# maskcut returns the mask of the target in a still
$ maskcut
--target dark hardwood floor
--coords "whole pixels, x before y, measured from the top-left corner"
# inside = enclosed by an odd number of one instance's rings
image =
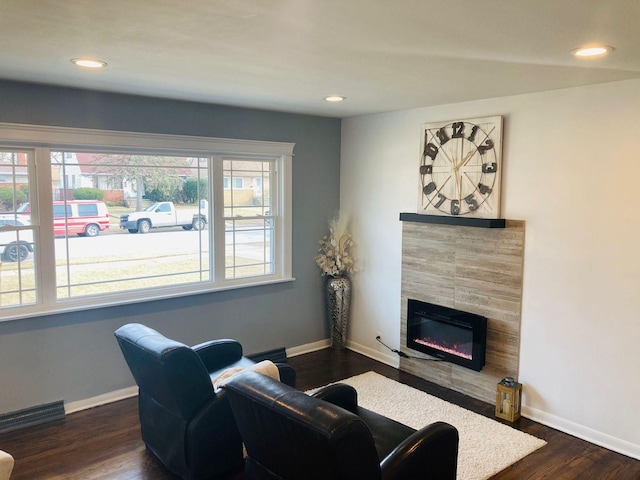
[[[145,448],[140,438],[136,399],[132,398],[70,415],[63,420],[0,435],[0,450],[8,451],[14,456],[16,463],[12,480],[38,480],[43,479],[88,480],[92,479],[173,480],[178,478],[167,472]],[[523,418],[512,426],[548,441],[547,445],[493,477],[498,480],[559,479],[640,480],[640,461],[610,451]],[[372,370],[493,419],[493,406],[438,386],[350,351],[336,352],[328,349],[288,359],[298,372],[298,389],[305,390]]]

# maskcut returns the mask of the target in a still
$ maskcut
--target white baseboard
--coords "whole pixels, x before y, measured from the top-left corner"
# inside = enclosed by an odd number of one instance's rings
[[[522,410],[523,416],[539,423],[577,437],[594,444],[636,459],[640,460],[640,445],[629,442],[537,409],[523,405]],[[65,404],[65,415],[136,396],[138,392],[137,386],[132,386],[93,397]],[[389,355],[363,345],[350,341],[348,341],[347,348],[368,357],[395,368],[399,368],[399,358],[394,355]],[[319,341],[286,349],[287,357],[292,357],[324,349],[330,346],[329,338]]]
[[[522,415],[527,418],[534,421],[597,445],[630,457],[640,460],[640,445],[629,442],[610,435],[573,422],[537,409],[523,405],[522,408]]]
[[[138,395],[138,386],[132,386],[85,399],[80,400],[67,403],[64,404],[65,414],[69,414],[110,403],[133,397]],[[327,339],[291,348],[286,350],[287,357],[292,357],[319,350],[329,347],[330,341]]]
[[[329,339],[325,339],[320,341],[319,341],[295,347],[288,348],[284,351],[286,351],[287,358],[309,353],[327,348],[331,345]]]
[[[395,368],[399,368],[399,358],[393,355],[387,355],[363,345],[348,340],[347,344],[347,348],[368,357]],[[286,349],[286,353],[288,358],[324,349],[330,347],[330,339],[324,339],[324,340]]]
[[[523,405],[522,410],[523,416],[546,426],[550,427],[621,454],[640,460],[640,445],[635,444],[596,430],[575,423],[548,413]],[[387,355],[371,348],[350,341],[347,346],[350,349],[368,357],[391,366],[395,368],[399,368],[399,357],[392,355]]]
[[[125,399],[133,397],[138,395],[138,386],[132,386],[103,394],[93,397],[73,402],[65,403],[65,414],[71,414],[83,410],[103,405]]]
[[[396,354],[392,355],[382,353],[379,351],[363,345],[350,341],[347,344],[347,348],[375,360],[388,365],[395,368],[399,368],[399,358]]]

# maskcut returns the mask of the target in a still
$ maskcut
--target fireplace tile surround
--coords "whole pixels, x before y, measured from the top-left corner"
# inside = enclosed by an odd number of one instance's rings
[[[420,359],[400,358],[400,369],[433,382],[490,403],[495,401],[496,383],[506,376],[518,377],[525,225],[523,221],[507,220],[504,229],[470,227],[403,221],[402,252],[401,323],[401,349],[411,357],[430,358],[424,354],[406,347],[407,325],[407,305],[410,298],[481,315],[487,317],[487,346],[485,367],[479,372],[446,362],[426,362]]]

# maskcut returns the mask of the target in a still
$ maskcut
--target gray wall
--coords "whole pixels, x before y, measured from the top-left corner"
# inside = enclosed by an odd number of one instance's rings
[[[58,400],[77,401],[129,386],[134,384],[113,336],[114,329],[128,322],[144,323],[190,345],[213,338],[231,337],[241,341],[247,354],[283,347],[293,347],[321,340],[327,337],[322,297],[322,280],[313,260],[320,239],[326,232],[326,220],[337,212],[339,205],[340,135],[341,121],[336,119],[177,101],[0,81],[0,122],[36,124],[274,141],[295,142],[293,166],[293,272],[296,282],[198,295],[174,299],[4,322],[0,322],[0,414]]]

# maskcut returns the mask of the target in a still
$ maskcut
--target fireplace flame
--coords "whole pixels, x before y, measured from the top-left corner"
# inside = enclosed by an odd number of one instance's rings
[[[460,343],[449,344],[445,342],[439,341],[427,337],[423,339],[414,339],[414,342],[420,344],[445,352],[452,354],[465,359],[472,360],[472,354],[469,350],[469,344],[458,344]]]

